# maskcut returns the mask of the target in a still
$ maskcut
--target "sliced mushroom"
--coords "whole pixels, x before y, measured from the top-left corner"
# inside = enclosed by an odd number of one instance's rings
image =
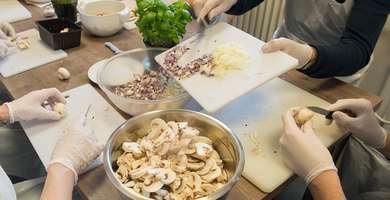
[[[206,162],[205,166],[200,170],[196,172],[201,176],[208,174],[210,170],[216,168],[217,166],[216,162],[214,162],[216,161],[212,159],[208,159]]]
[[[167,129],[168,127],[165,121],[159,118],[155,118],[157,119],[153,119],[150,124],[151,128],[151,130],[147,136],[148,139],[154,139],[158,137],[159,137],[163,130]]]
[[[196,170],[194,171],[198,170],[204,166],[206,164],[203,162],[192,162],[194,163],[188,162],[187,164],[187,168],[191,170]]]
[[[182,155],[178,156],[179,157],[173,159],[171,163],[171,168],[175,171],[179,173],[182,173],[186,171],[187,163],[188,163],[187,160],[187,156],[185,155]]]
[[[127,167],[124,165],[120,165],[122,166],[119,166],[116,172],[116,174],[120,177],[120,181],[123,183],[127,181],[128,179],[129,173]]]
[[[188,122],[177,122],[178,128],[180,129],[184,129],[188,127]]]
[[[199,133],[199,130],[196,129],[191,127],[188,127],[181,130],[182,135],[181,133],[181,136],[183,138],[191,138],[199,135],[200,131]]]
[[[181,178],[177,177],[176,177],[174,181],[174,183],[173,181],[170,185],[170,188],[174,191],[175,191],[180,187],[181,183]]]
[[[193,191],[188,187],[183,188],[185,189],[180,193],[181,198],[184,199],[193,199],[194,197]]]
[[[208,195],[215,191],[215,187],[211,184],[206,184],[208,183],[204,184],[201,185],[202,193],[204,196]]]
[[[220,176],[222,172],[221,171],[220,167],[216,166],[217,167],[212,168],[210,172],[208,174],[201,176],[202,180],[203,180],[208,183],[212,182],[214,180]]]
[[[135,182],[134,181],[130,181],[128,182],[124,185],[128,188],[132,188],[135,184]]]
[[[132,170],[130,173],[131,178],[134,180],[134,179],[138,179],[142,177],[146,172],[145,168],[137,168],[139,169]]]
[[[212,141],[208,138],[204,136],[196,136],[194,137],[193,138],[192,142],[193,144],[198,143],[205,143],[211,146],[212,146]]]
[[[179,128],[176,122],[172,121],[169,121],[167,124],[173,132],[176,136],[177,135],[179,131]]]
[[[145,159],[143,158],[141,159],[135,160],[131,163],[131,167],[133,171],[134,170],[138,168],[143,164],[145,163]]]
[[[160,189],[155,192],[158,196],[164,197],[167,196],[169,192],[167,190],[163,189]]]
[[[170,148],[171,144],[167,142],[166,142],[162,144],[161,144],[159,148],[157,148],[156,152],[161,156],[162,156],[168,153],[168,152]]]
[[[149,198],[150,196],[150,192],[146,191],[144,188],[148,187],[146,186],[145,185],[142,190],[142,193],[141,194],[146,197]]]
[[[157,191],[163,187],[165,185],[161,182],[159,181],[155,181],[157,182],[154,182],[151,184],[147,186],[144,186],[143,189],[144,190],[147,192],[152,193]]]
[[[201,191],[201,187],[202,183],[201,177],[196,173],[194,172],[190,172],[190,174],[193,178],[193,182],[194,182],[193,186],[193,190],[194,192],[198,192]]]
[[[220,183],[225,183],[227,181],[228,177],[227,173],[225,169],[223,169],[221,170],[221,174],[217,179],[217,181]]]
[[[162,183],[167,185],[173,183],[171,182],[175,181],[176,177],[176,173],[171,169],[163,169],[161,175],[158,177]]]
[[[200,142],[199,143],[195,143],[194,145],[196,150],[196,155],[203,160],[208,158],[211,153],[213,150],[212,146],[208,144]]]
[[[141,157],[143,152],[142,151],[139,144],[135,142],[124,142],[122,145],[122,150],[126,152],[132,153],[135,157]]]

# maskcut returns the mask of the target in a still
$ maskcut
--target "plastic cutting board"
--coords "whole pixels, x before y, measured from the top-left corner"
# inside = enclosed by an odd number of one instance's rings
[[[67,102],[67,116],[59,121],[40,121],[22,122],[21,124],[26,134],[45,167],[47,167],[50,161],[50,157],[56,143],[65,128],[72,124],[82,116],[86,111],[89,105],[92,105],[88,116],[87,123],[93,130],[98,140],[101,144],[105,144],[109,137],[117,127],[122,124],[126,120],[94,89],[91,85],[87,84],[64,92],[64,95],[69,95]],[[99,162],[95,162],[97,165]]]
[[[219,23],[206,29],[202,32],[179,44],[179,46],[184,46],[191,49],[179,60],[179,64],[183,65],[205,54],[212,53],[215,48],[223,44],[234,42],[241,46],[242,50],[246,52],[250,57],[248,63],[239,70],[230,71],[222,77],[210,77],[197,73],[187,78],[178,81],[183,87],[203,108],[209,112],[214,112],[241,96],[285,72],[295,67],[298,63],[296,59],[280,51],[275,53],[263,54],[261,50],[264,42],[226,23]],[[164,59],[166,55],[170,49],[154,58],[164,68]]]
[[[30,48],[24,50],[20,50],[19,52],[9,55],[0,61],[0,73],[5,77],[9,77],[28,70],[49,63],[66,57],[67,53],[62,50],[54,50],[50,48],[40,40],[39,32],[35,29],[31,29],[23,32],[17,33],[18,36],[28,36],[29,40],[31,44]]]
[[[278,78],[276,78],[235,101],[212,115],[224,123],[238,135],[245,151],[245,164],[243,176],[264,192],[270,192],[274,190],[294,174],[288,167],[286,167],[281,158],[279,151],[279,139],[283,130],[281,118],[282,114],[291,107],[313,105],[322,107],[326,107],[329,103],[289,83]],[[329,146],[337,141],[343,134],[335,125],[329,126],[325,126],[325,118],[320,115],[315,115],[314,119],[314,129],[324,145]]]
[[[0,21],[5,21],[10,23],[22,20],[31,18],[32,16],[30,12],[19,2],[16,0],[0,0]]]

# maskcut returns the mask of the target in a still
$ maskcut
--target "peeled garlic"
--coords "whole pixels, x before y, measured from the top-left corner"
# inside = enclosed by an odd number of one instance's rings
[[[60,80],[67,80],[69,79],[71,75],[69,71],[65,68],[62,67],[57,70],[57,75]]]
[[[55,111],[56,112],[63,117],[64,116],[65,116],[66,111],[66,107],[65,104],[61,103],[55,103],[52,108],[54,112]]]

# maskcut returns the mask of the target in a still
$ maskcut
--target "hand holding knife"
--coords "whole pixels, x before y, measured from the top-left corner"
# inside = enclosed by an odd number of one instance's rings
[[[335,111],[331,111],[324,109],[320,107],[314,106],[308,106],[307,108],[314,112],[325,116],[325,118],[329,120],[333,120],[333,117],[332,116],[334,112],[337,112]],[[356,117],[356,115],[350,111],[348,110],[340,110],[340,112],[346,113],[348,115],[352,117]]]

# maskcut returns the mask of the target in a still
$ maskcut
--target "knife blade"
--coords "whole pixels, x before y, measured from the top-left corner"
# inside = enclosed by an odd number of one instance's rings
[[[337,112],[335,111],[331,111],[324,109],[320,107],[314,106],[308,106],[307,108],[314,112],[325,116],[326,119],[333,120],[333,117],[332,116],[334,112]],[[340,112],[342,112],[346,114],[351,117],[356,117],[356,116],[352,111],[344,109],[345,110],[340,110]]]
[[[325,116],[326,119],[333,119],[332,117],[333,111],[329,111],[320,107],[314,106],[308,106],[307,108],[314,112]]]

